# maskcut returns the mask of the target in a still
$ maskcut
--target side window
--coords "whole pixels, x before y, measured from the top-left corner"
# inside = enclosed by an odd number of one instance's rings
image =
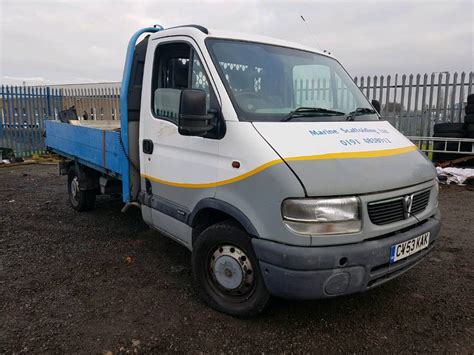
[[[206,92],[206,107],[209,111],[210,103],[210,89],[209,85],[204,69],[200,60],[194,51],[193,53],[192,60],[192,69],[191,84],[191,88],[196,89],[202,90]]]
[[[191,84],[193,89],[200,89],[206,92],[209,97],[209,93],[210,95],[208,81],[201,63],[199,59],[196,55],[193,56],[192,67],[192,80]]]
[[[170,43],[159,45],[155,52],[152,85],[152,109],[155,116],[162,117],[176,124],[178,119],[180,98],[182,90],[190,88],[199,89],[205,91],[207,95],[207,107],[209,110],[209,104],[210,90],[207,78],[204,72],[202,64],[190,45],[182,43]]]

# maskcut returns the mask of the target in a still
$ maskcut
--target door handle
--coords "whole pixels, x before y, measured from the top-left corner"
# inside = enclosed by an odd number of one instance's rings
[[[143,153],[148,154],[152,154],[153,152],[154,145],[152,140],[146,139],[145,138],[142,142],[142,149]]]

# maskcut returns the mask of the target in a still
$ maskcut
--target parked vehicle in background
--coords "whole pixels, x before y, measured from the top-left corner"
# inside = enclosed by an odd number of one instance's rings
[[[93,208],[97,193],[121,193],[127,208],[138,205],[145,223],[191,250],[193,272],[202,297],[214,309],[236,316],[252,316],[264,310],[271,296],[299,299],[325,298],[369,290],[400,275],[420,262],[433,248],[439,233],[438,188],[434,167],[413,144],[380,116],[374,107],[381,107],[376,101],[369,103],[339,62],[332,56],[298,44],[263,37],[213,31],[200,26],[191,25],[167,29],[159,27],[140,30],[132,37],[128,49],[122,84],[120,129],[91,121],[46,122],[46,145],[49,150],[63,156],[60,171],[68,176],[69,201],[78,212]],[[310,94],[294,86],[301,81],[320,86]],[[137,44],[138,37],[150,33]]]

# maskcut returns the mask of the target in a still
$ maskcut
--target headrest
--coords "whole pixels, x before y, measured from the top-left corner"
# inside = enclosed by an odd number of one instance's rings
[[[186,64],[181,64],[175,68],[174,75],[174,88],[179,89],[184,89],[188,87],[188,65]]]

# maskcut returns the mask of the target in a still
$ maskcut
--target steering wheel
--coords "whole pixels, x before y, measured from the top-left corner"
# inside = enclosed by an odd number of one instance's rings
[[[248,91],[244,91],[242,92],[237,92],[235,93],[235,97],[240,97],[253,96],[253,97],[257,96],[257,93],[255,92]]]
[[[267,97],[263,97],[259,95],[255,92],[248,91],[244,91],[242,92],[237,92],[233,95],[235,95],[236,99],[241,98],[243,102],[242,103],[245,108],[249,111],[254,111],[258,108],[255,105],[256,102],[262,102],[260,101],[270,102],[270,101]]]

